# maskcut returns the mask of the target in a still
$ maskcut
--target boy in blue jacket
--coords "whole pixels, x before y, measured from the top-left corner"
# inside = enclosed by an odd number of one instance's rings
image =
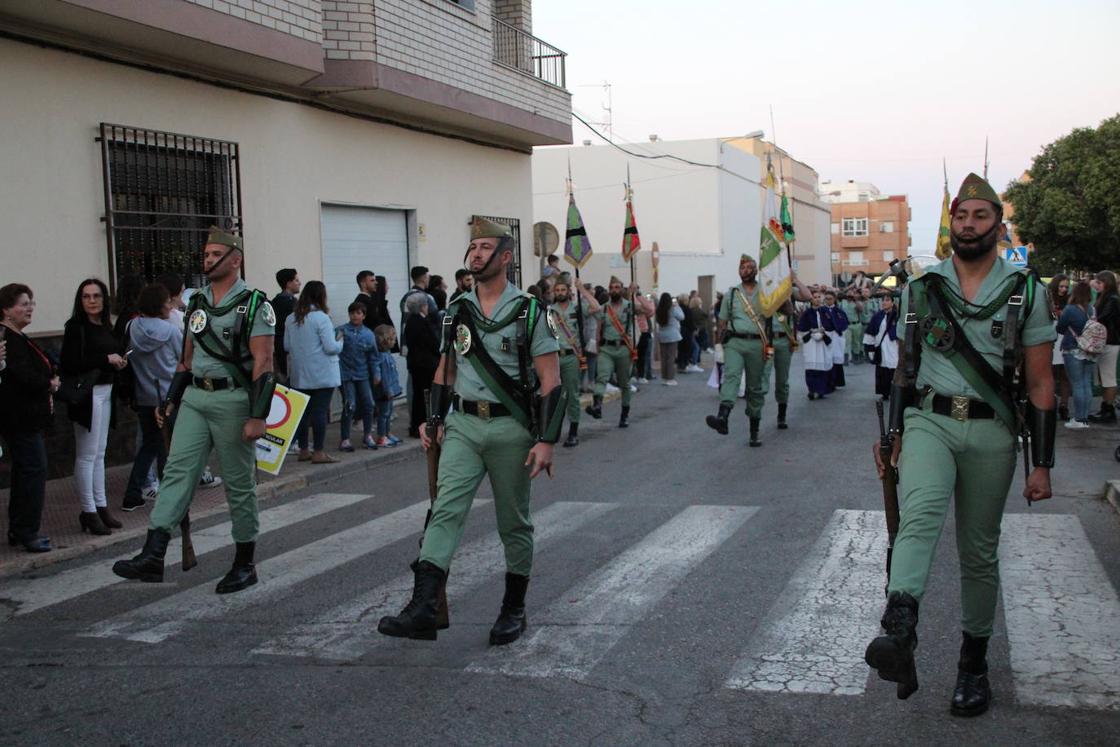
[[[343,346],[339,359],[343,404],[340,451],[353,452],[355,448],[350,441],[350,433],[355,414],[359,407],[363,423],[363,447],[370,449],[377,449],[373,431],[374,404],[370,382],[370,375],[380,357],[373,333],[364,324],[366,308],[362,302],[356,301],[348,306],[349,322],[336,328],[336,335],[341,335]]]
[[[401,440],[389,433],[389,426],[393,411],[394,400],[401,395],[398,371],[391,352],[396,345],[396,330],[390,325],[379,325],[375,330],[378,346],[381,352],[375,363],[371,364],[371,373],[377,409],[377,427],[378,431],[377,447],[391,447],[400,444]]]

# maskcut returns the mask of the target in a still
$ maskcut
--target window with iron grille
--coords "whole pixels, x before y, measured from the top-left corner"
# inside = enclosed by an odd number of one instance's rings
[[[520,241],[520,219],[477,215],[472,217],[471,224],[477,217],[510,227],[514,239],[513,260],[507,268],[507,278],[509,282],[522,289],[522,275]]]
[[[100,124],[100,142],[102,152],[105,198],[105,216],[111,285],[124,276],[137,273],[150,282],[163,273],[173,272],[181,276],[190,288],[202,286],[202,250],[209,227],[215,225],[240,235],[242,228],[238,143],[104,123]]]

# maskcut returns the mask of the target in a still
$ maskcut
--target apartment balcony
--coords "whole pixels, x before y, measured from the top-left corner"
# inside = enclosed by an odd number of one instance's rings
[[[496,18],[492,18],[494,47],[493,58],[496,63],[538,79],[543,82],[561,89],[566,89],[565,53],[528,33]]]

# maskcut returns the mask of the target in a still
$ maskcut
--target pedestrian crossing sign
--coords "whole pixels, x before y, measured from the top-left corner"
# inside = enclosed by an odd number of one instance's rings
[[[1026,267],[1028,260],[1028,250],[1026,246],[1020,246],[1016,247],[1009,247],[1005,248],[1005,259],[1011,264],[1017,267]]]

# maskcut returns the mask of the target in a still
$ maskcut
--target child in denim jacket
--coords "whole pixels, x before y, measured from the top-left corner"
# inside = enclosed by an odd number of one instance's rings
[[[377,368],[381,357],[373,333],[364,325],[365,305],[357,300],[348,306],[349,322],[336,328],[336,335],[341,335],[343,346],[339,359],[343,404],[340,450],[346,452],[355,451],[350,439],[351,427],[357,411],[362,416],[364,434],[362,443],[365,448],[376,449],[376,440],[373,433],[374,405],[369,375]]]
[[[389,433],[389,426],[393,411],[394,401],[402,392],[396,364],[390,351],[396,346],[396,331],[391,325],[378,325],[374,331],[381,353],[376,362],[371,364],[371,373],[377,417],[377,447],[393,447],[402,441]]]

